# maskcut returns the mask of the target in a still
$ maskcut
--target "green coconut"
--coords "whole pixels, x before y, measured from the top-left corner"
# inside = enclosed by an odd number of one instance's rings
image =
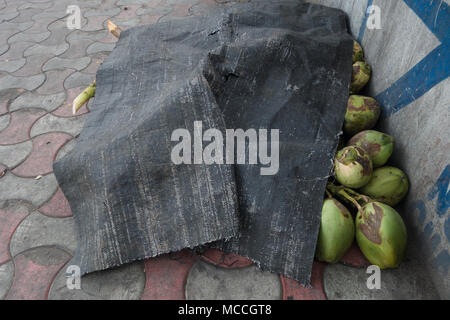
[[[404,198],[408,191],[409,185],[407,176],[403,171],[394,167],[386,166],[376,169],[373,173],[372,178],[367,185],[360,189],[361,193],[368,196],[373,199],[394,207]]]
[[[360,188],[366,185],[370,180],[372,176],[373,168],[369,154],[365,150],[355,146],[351,146],[344,148],[337,153],[334,162],[334,168],[337,181],[346,187],[355,188]]]
[[[353,64],[353,68],[352,77],[350,88],[350,93],[353,94],[360,92],[365,86],[369,81],[371,76],[371,67],[366,63],[362,61],[358,61]]]
[[[393,152],[394,146],[394,138],[384,133],[373,130],[366,130],[359,133],[349,140],[348,145],[352,145],[360,147],[368,152],[373,164],[374,168],[380,167],[384,165],[388,161],[391,156]]]
[[[316,256],[318,260],[330,263],[337,263],[349,249],[354,239],[355,233],[354,221],[349,211],[337,200],[333,198],[328,198],[323,202],[321,221],[316,252]]]
[[[350,95],[347,105],[347,108],[344,120],[344,131],[347,136],[352,136],[364,130],[372,129],[376,125],[381,113],[379,105],[376,100],[370,97],[363,96],[359,95]]]
[[[353,63],[354,63],[358,61],[364,61],[364,53],[362,48],[360,44],[356,41],[354,41],[353,52]]]
[[[362,252],[369,262],[383,269],[391,268],[395,268],[399,266],[403,258],[407,242],[407,233],[405,225],[400,215],[391,207],[380,202],[370,202],[362,207],[362,211],[357,214],[356,221],[356,238],[358,245]]]

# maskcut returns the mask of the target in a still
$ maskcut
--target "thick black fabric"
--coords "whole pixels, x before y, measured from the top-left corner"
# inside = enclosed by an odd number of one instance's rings
[[[55,174],[71,206],[77,226],[79,246],[71,264],[80,265],[83,274],[136,260],[207,243],[251,258],[263,269],[283,274],[308,285],[318,232],[323,195],[344,117],[352,68],[352,40],[347,31],[345,14],[338,10],[296,1],[262,1],[236,5],[216,10],[205,16],[185,18],[123,31],[116,47],[97,72],[97,88],[93,106],[75,149],[54,165]],[[169,140],[174,129],[187,128],[193,136],[193,121],[203,121],[203,129],[280,129],[280,171],[274,176],[260,176],[261,165],[173,165],[169,154],[176,143]]]

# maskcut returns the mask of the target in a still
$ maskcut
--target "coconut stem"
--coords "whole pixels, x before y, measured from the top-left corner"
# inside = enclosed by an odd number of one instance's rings
[[[326,195],[327,193],[328,198],[332,198],[332,194],[326,189],[325,188]]]
[[[96,87],[96,81],[94,78],[94,81],[75,98],[73,102],[72,109],[74,116],[77,112],[77,111],[95,95]]]
[[[327,186],[327,188],[331,193],[347,200],[353,203],[358,210],[358,211],[362,213],[362,207],[358,202],[356,199],[349,195],[346,191],[350,189],[348,189],[343,187],[339,187],[329,183]],[[352,190],[351,191],[353,192],[350,193],[357,193]]]
[[[110,33],[111,32],[115,37],[119,38],[121,33],[121,29],[115,24],[109,20],[107,22],[107,27]]]
[[[361,201],[363,204],[367,204],[368,202],[373,201],[368,196],[362,195],[353,190],[349,188],[344,188],[346,187],[342,188],[349,194],[353,196],[353,198],[357,200],[357,201]]]
[[[73,114],[75,115],[79,109],[93,97],[95,96],[96,86],[96,81],[94,78],[94,81],[80,94],[74,99],[72,107]],[[107,24],[108,29],[115,37],[119,38],[121,33],[121,29],[115,24],[109,20],[108,19]]]

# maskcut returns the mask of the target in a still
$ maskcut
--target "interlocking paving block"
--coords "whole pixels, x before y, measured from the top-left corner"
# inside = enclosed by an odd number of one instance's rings
[[[8,20],[13,23],[19,23],[28,22],[33,19],[31,18],[35,15],[41,12],[41,10],[37,8],[28,8],[20,10],[18,15],[11,19]]]
[[[39,94],[43,94],[45,95],[58,93],[64,91],[64,87],[63,84],[65,79],[69,76],[76,71],[72,69],[65,69],[63,70],[53,70],[45,72],[46,79],[44,84],[35,91]]]
[[[93,74],[89,74],[81,72],[76,72],[67,77],[67,78],[64,82],[64,88],[67,89],[83,86],[85,87],[89,85],[95,79],[95,75]]]
[[[158,22],[164,15],[141,15],[140,18],[141,24],[153,24]]]
[[[21,94],[22,90],[21,89],[19,93],[19,90],[15,89],[8,89],[0,91],[0,116],[6,114],[10,109],[10,105],[13,100],[18,96]]]
[[[12,261],[11,260],[3,264],[0,264],[0,300],[4,299],[12,283],[14,275],[14,265]]]
[[[226,253],[218,249],[212,248],[202,254],[202,259],[217,266],[225,268],[239,268],[251,266],[253,263],[252,261],[239,255],[232,253]]]
[[[331,300],[384,300],[401,299],[399,300],[416,299],[420,300],[427,299],[440,299],[431,281],[427,277],[423,270],[419,268],[417,262],[406,262],[404,261],[398,269],[393,269],[381,270],[381,288],[370,290],[367,286],[368,279],[374,273],[366,274],[366,268],[356,268],[345,266],[340,264],[330,265],[326,265],[324,273],[324,286],[327,298]]]
[[[3,9],[0,13],[0,23],[1,23],[12,20],[18,16],[19,16],[20,12],[18,11],[3,11]]]
[[[24,50],[34,45],[36,43],[32,42],[28,41],[30,40],[24,41],[20,40],[20,41],[12,43],[10,42],[9,48],[7,52],[2,54],[0,57],[2,60],[9,59],[13,59],[22,58]],[[22,33],[17,34],[18,35]]]
[[[323,286],[323,271],[326,264],[319,262],[314,262],[311,275],[311,287],[305,287],[299,284],[297,281],[281,276],[280,277],[282,283],[283,293],[283,300],[326,300],[326,298]]]
[[[156,0],[157,1],[153,0],[120,0],[116,2],[116,5],[120,6],[135,5],[139,4],[143,5],[147,5],[150,1],[150,3],[154,3],[155,2],[159,3],[162,1]]]
[[[68,44],[64,42],[59,44],[47,46],[40,44],[36,44],[28,48],[24,51],[24,56],[26,57],[32,55],[42,55],[49,54],[49,53],[55,56],[57,56],[63,53],[69,48],[69,44]]]
[[[45,80],[45,76],[42,74],[38,74],[28,77],[17,77],[9,75],[6,75],[0,78],[0,90],[11,88],[22,88],[30,91],[35,89],[41,85]]]
[[[21,254],[14,259],[15,271],[13,282],[11,287],[5,299],[14,300],[42,300],[47,298],[48,292],[52,281],[63,265],[70,259],[70,255],[62,250],[54,247],[39,247]]]
[[[10,240],[16,228],[25,217],[32,211],[33,211],[33,207],[29,204],[21,201],[13,200],[8,200],[6,201],[1,201],[0,204],[0,264],[3,264],[11,258],[8,247],[9,247]]]
[[[359,248],[356,242],[356,240],[352,245],[351,247],[342,258],[340,262],[346,265],[352,266],[355,267],[366,267],[372,264],[365,258],[365,257]]]
[[[93,273],[83,276],[80,280],[81,289],[76,289],[68,290],[67,285],[66,271],[69,265],[63,267],[54,281],[50,289],[48,298],[51,300],[93,300],[101,299],[114,300],[136,300],[140,298],[144,289],[145,283],[144,263],[139,261],[120,266],[120,267]]]
[[[40,18],[34,17],[33,21],[29,22],[31,23],[31,27],[28,27],[24,32],[28,34],[32,34],[41,33],[47,31],[48,31],[47,28],[49,24],[59,19],[52,17],[44,17]]]
[[[24,160],[25,160],[27,156],[31,153],[33,145],[31,141],[27,141],[20,143],[11,145],[3,146],[0,145],[0,163],[4,164],[9,168],[14,168]]]
[[[138,4],[139,5],[135,5],[121,6],[120,8],[121,10],[119,14],[115,16],[114,17],[114,21],[120,21],[134,18],[137,14],[136,15],[136,10],[142,6]]]
[[[170,17],[174,18],[175,17],[185,17],[190,15],[189,9],[193,6],[193,4],[187,4],[176,4],[173,6],[173,10],[165,17],[164,18]],[[163,21],[163,19],[160,20]]]
[[[6,114],[0,117],[0,132],[7,127],[10,123],[11,119],[11,115],[7,114]]]
[[[110,34],[108,30],[101,30],[88,32],[83,30],[73,30],[67,37],[66,41],[71,45],[76,43],[76,41],[81,40],[89,40],[92,42],[99,41],[106,37],[107,34]]]
[[[23,33],[18,33],[12,36],[8,39],[8,43],[12,44],[22,42],[31,42],[30,46],[34,44],[34,43],[38,43],[47,39],[51,34],[52,33],[46,30],[40,33],[29,34]],[[22,52],[21,55],[22,57]]]
[[[53,196],[48,202],[41,206],[38,210],[43,214],[47,216],[59,218],[67,217],[71,217],[72,215],[71,209],[69,204],[65,196],[59,187],[57,191]]]
[[[37,211],[34,211],[20,223],[10,241],[10,252],[13,257],[29,249],[41,246],[57,246],[66,250],[69,252],[74,252],[77,245],[74,222],[72,217],[64,218],[59,218],[49,217]]]
[[[93,42],[87,49],[87,54],[93,54],[101,52],[109,52],[113,50],[115,46],[115,43],[109,43],[97,42]]]
[[[217,5],[215,1],[213,0],[199,0],[197,4],[193,5],[189,10],[189,12],[193,15],[201,15],[207,13],[213,7]]]
[[[90,64],[91,58],[89,57],[85,57],[74,59],[65,59],[57,57],[54,57],[46,62],[41,70],[46,71],[56,69],[63,69],[67,68],[74,69],[79,71],[85,68]]]
[[[64,19],[63,20],[59,20],[52,23],[48,26],[48,30],[50,31],[50,35],[44,39],[43,40],[45,41],[40,41],[40,44],[46,46],[52,46],[64,43],[66,42],[66,37],[74,30],[67,28],[67,21],[68,20]]]
[[[83,73],[96,74],[97,71],[102,62],[105,60],[108,54],[109,53],[100,52],[92,55],[90,55],[92,59],[91,64],[84,69],[83,68]]]
[[[181,300],[185,299],[185,289],[186,279],[191,268],[195,261],[200,257],[190,250],[186,249],[181,251],[169,254],[162,255],[158,257],[152,258],[145,260],[146,285],[141,299],[150,300]]]
[[[65,92],[60,92],[55,94],[47,95],[41,95],[31,92],[26,92],[15,99],[11,104],[9,108],[10,112],[18,110],[22,108],[41,108],[46,110],[50,112],[54,110],[64,102],[66,96]]]
[[[233,300],[237,299],[246,300],[273,300],[282,298],[282,293],[281,282],[279,276],[268,272],[262,272],[255,266],[236,269],[227,269],[218,267],[199,260],[192,267],[187,278],[186,285],[186,300],[202,300],[206,299],[221,300]]]
[[[0,145],[4,145],[15,144],[25,141],[29,139],[29,133],[30,129],[35,121],[41,117],[46,113],[44,110],[33,108],[29,109],[25,109],[16,111],[11,113],[10,116],[11,117],[8,126],[0,132]],[[3,115],[0,119],[4,117]]]
[[[28,22],[17,23],[7,22],[3,22],[0,27],[0,31],[13,31],[15,34],[15,32],[28,30],[33,25],[33,21],[26,21]]]
[[[85,120],[85,116],[79,116],[67,118],[59,117],[55,116],[51,114],[47,114],[38,120],[33,126],[31,130],[31,138],[41,134],[49,132],[64,132],[72,135],[73,136],[79,134],[83,126]]]
[[[53,3],[52,1],[45,1],[43,2],[28,2],[23,4],[18,7],[19,10],[30,8],[47,9],[51,7],[52,7]]]
[[[73,138],[72,136],[64,133],[46,133],[32,139],[33,147],[32,152],[25,161],[11,171],[16,175],[23,177],[35,177],[39,175],[44,175],[54,171],[53,170],[52,166],[58,150],[68,141]]]
[[[173,9],[169,6],[157,6],[159,7],[149,8],[140,8],[136,10],[136,14],[139,15],[165,15],[170,13]]]
[[[53,57],[53,55],[49,54],[45,55],[34,55],[26,57],[26,64],[21,68],[13,73],[14,76],[22,77],[26,77],[31,76],[42,73],[42,67],[46,61],[47,61]]]
[[[106,20],[110,17],[106,16],[91,16],[86,18],[88,21],[86,25],[82,27],[82,30],[85,31],[94,31],[103,30],[105,29],[103,25]]]
[[[91,9],[84,12],[83,11],[83,15],[84,17],[101,16],[105,16],[110,17],[115,16],[121,12],[121,9],[119,8],[104,8],[96,9],[98,8],[94,9]]]
[[[49,174],[38,179],[24,178],[17,177],[10,172],[7,172],[0,180],[0,201],[11,199],[15,199],[27,201],[33,204],[37,208],[50,199],[50,197],[57,191],[58,184],[54,175],[53,174]]]
[[[67,39],[70,45],[70,48],[63,54],[58,57],[63,58],[71,58],[69,59],[80,58],[86,56],[86,50],[89,45],[95,42],[95,40],[83,38],[84,39],[75,39],[71,40],[69,35]]]
[[[0,56],[4,55],[8,50],[9,49],[9,45],[7,44],[0,44]]]
[[[125,29],[126,29],[137,26],[141,24],[139,18],[133,18],[135,19],[122,20],[118,21],[114,20],[117,26],[118,25],[120,28]]]
[[[26,59],[22,58],[21,59],[11,60],[0,60],[0,71],[4,71],[9,72],[11,73],[16,71],[25,65]]]

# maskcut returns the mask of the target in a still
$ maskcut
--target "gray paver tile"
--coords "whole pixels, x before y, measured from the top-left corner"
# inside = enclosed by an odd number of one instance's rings
[[[18,70],[19,69],[23,66],[25,65],[26,59],[22,58],[21,59],[13,60],[8,60],[6,59],[2,61],[1,59],[0,62],[0,71],[5,71],[11,73]]]
[[[50,289],[49,296],[49,300],[69,300],[102,299],[120,300],[125,299],[129,300],[138,299],[141,297],[145,284],[144,265],[142,261],[138,261],[115,268],[86,275],[81,278],[81,290],[68,290],[66,284],[66,272],[68,265],[62,268],[62,269],[54,281]]]
[[[94,9],[91,9],[86,11],[82,13],[84,17],[89,18],[87,17],[98,16],[102,16],[111,17],[116,15],[120,13],[121,9],[119,8],[109,8],[107,9],[98,8]]]
[[[77,246],[74,222],[72,217],[64,218],[55,218],[46,216],[37,211],[33,212],[20,223],[13,235],[10,242],[10,252],[13,257],[29,249],[41,246],[58,246],[73,253]]]
[[[44,63],[52,57],[54,57],[51,55],[34,55],[26,57],[26,61],[25,65],[13,73],[14,76],[25,77],[26,77],[42,73],[42,67]]]
[[[11,260],[1,265],[0,266],[0,300],[4,299],[10,287],[11,287],[14,275],[14,266],[12,261]]]
[[[5,200],[14,199],[27,201],[31,203],[36,207],[40,206],[49,199],[56,191],[58,185],[55,177],[52,173],[37,179],[15,177],[12,173],[8,172],[0,180],[0,201]]]
[[[85,119],[84,115],[68,118],[58,117],[51,114],[47,114],[38,120],[33,126],[30,133],[31,137],[37,136],[37,135],[49,132],[64,132],[70,134],[74,136],[80,133],[84,123]]]
[[[7,127],[10,121],[10,116],[9,114],[5,114],[5,115],[0,116],[0,131],[1,131]]]
[[[63,84],[65,79],[71,74],[76,71],[72,69],[65,69],[63,70],[53,70],[45,72],[46,77],[45,82],[42,86],[38,88],[37,93],[45,95],[58,93],[64,91],[64,87]]]
[[[36,44],[28,48],[24,51],[24,55],[25,57],[33,55],[46,55],[51,54],[55,56],[59,55],[65,52],[69,47],[70,46],[66,43],[63,43],[59,44],[47,46],[40,44]]]
[[[67,89],[73,88],[81,86],[88,86],[95,79],[95,75],[81,72],[75,72],[65,79],[64,84],[64,88]]]
[[[101,52],[110,52],[114,49],[115,45],[115,43],[111,43],[93,42],[87,49],[87,54],[93,54]]]
[[[33,76],[27,77],[18,77],[7,75],[0,77],[0,90],[12,88],[22,88],[30,91],[35,89],[41,85],[45,80],[45,76],[42,74],[38,74]]]
[[[416,263],[409,263],[405,262],[397,269],[381,270],[381,288],[372,290],[367,288],[367,281],[371,274],[367,274],[365,268],[355,268],[338,264],[334,265],[327,265],[324,272],[324,288],[328,299],[337,300],[382,300],[386,299],[390,300],[395,299],[439,299],[438,295],[429,279],[426,279],[424,273],[419,270]]]
[[[252,299],[270,300],[277,299],[281,299],[282,295],[281,283],[279,276],[268,272],[262,272],[254,265],[246,268],[230,269],[220,268],[200,260],[193,265],[189,273],[186,283],[186,300],[199,300],[208,299],[221,300],[228,299],[232,300],[237,299],[241,299],[245,300]]]
[[[22,162],[31,153],[32,149],[32,141],[26,141],[18,144],[4,146],[0,146],[0,163],[6,165],[9,169],[13,168]]]
[[[15,59],[22,58],[23,56],[23,52],[29,47],[33,46],[35,43],[28,41],[19,41],[10,44],[9,47],[8,51],[0,56],[1,59]]]
[[[18,42],[29,42],[38,43],[42,41],[43,41],[49,37],[51,33],[49,31],[45,31],[41,33],[28,34],[20,32],[12,36],[8,39],[8,43],[13,44],[11,43]]]
[[[57,57],[54,57],[46,62],[43,67],[42,70],[44,71],[48,71],[54,69],[60,69],[69,68],[74,69],[79,71],[85,68],[90,64],[91,58],[89,57],[85,57],[74,59],[65,59]]]
[[[61,105],[64,101],[66,95],[65,92],[60,92],[55,94],[47,95],[41,95],[34,93],[30,92],[26,92],[15,99],[11,104],[9,108],[10,112],[18,110],[24,108],[41,108],[46,110],[50,112],[54,110]]]
[[[13,23],[20,23],[27,22],[31,21],[33,16],[41,12],[41,9],[35,8],[29,8],[25,9],[19,10],[19,14],[17,16],[10,20],[9,21]]]

